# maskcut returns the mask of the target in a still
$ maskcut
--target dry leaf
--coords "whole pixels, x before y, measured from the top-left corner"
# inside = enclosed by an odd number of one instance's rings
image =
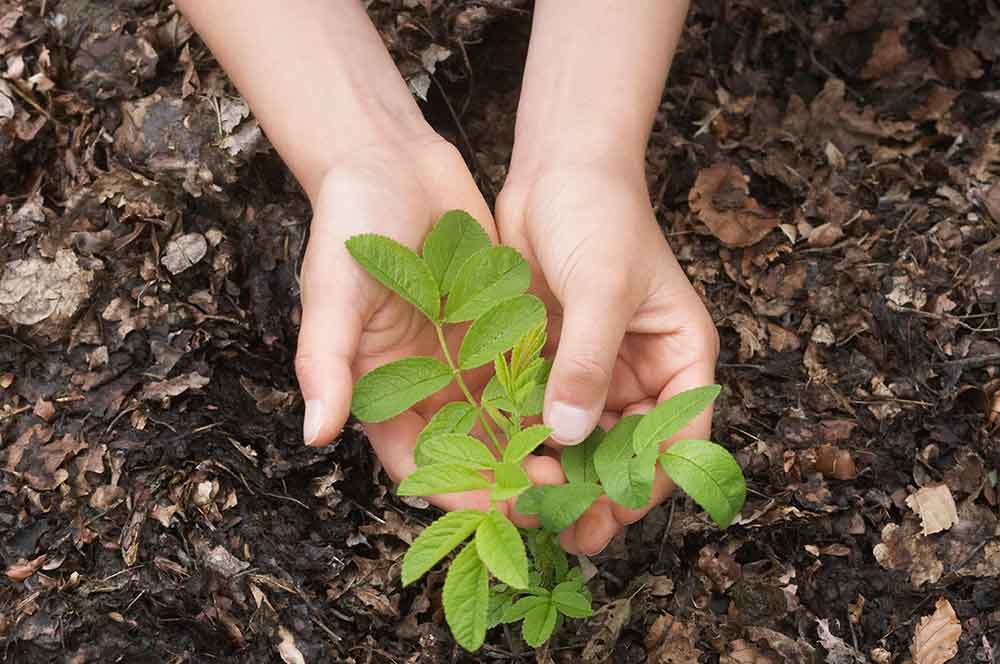
[[[204,236],[199,233],[188,233],[171,240],[167,245],[166,250],[160,261],[163,266],[174,275],[178,274],[201,261],[207,253],[208,245]]]
[[[910,649],[913,656],[914,664],[942,664],[952,659],[958,652],[957,644],[962,632],[961,625],[951,605],[947,599],[941,598],[936,602],[935,611],[932,615],[923,617],[915,630],[914,639]]]
[[[63,249],[58,251],[54,261],[37,258],[9,261],[0,276],[0,320],[5,319],[11,324],[31,326],[33,332],[56,338],[66,331],[74,316],[90,296],[95,273],[80,266],[75,253],[70,250]]]
[[[731,247],[743,247],[752,245],[760,241],[780,223],[779,217],[761,207],[757,201],[749,195],[748,179],[736,165],[721,163],[700,172],[689,194],[690,208],[720,241]]]
[[[920,516],[924,535],[929,535],[947,530],[958,523],[959,519],[954,499],[948,486],[943,484],[922,488],[907,498],[906,503],[912,510]]]
[[[284,626],[280,626],[278,630],[280,641],[277,646],[278,653],[285,664],[305,664],[304,657],[295,644],[295,639],[292,633]]]

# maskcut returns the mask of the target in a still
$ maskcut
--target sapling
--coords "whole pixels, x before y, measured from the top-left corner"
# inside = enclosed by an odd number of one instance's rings
[[[531,270],[521,255],[509,246],[495,246],[472,216],[458,210],[444,214],[426,237],[420,255],[392,239],[372,234],[354,236],[346,242],[350,254],[370,275],[418,309],[436,330],[441,357],[412,357],[386,364],[362,376],[355,385],[351,411],[363,422],[383,422],[455,383],[464,399],[442,405],[418,436],[414,453],[416,470],[399,484],[398,494],[411,497],[485,489],[490,494],[490,511],[468,510],[448,512],[422,531],[405,554],[402,566],[402,585],[412,584],[460,546],[446,574],[442,596],[446,620],[458,644],[473,652],[483,644],[487,630],[501,623],[522,622],[522,636],[534,648],[545,642],[565,619],[591,616],[591,599],[581,569],[571,566],[555,538],[602,495],[633,509],[649,503],[657,465],[701,506],[719,527],[726,528],[741,510],[745,497],[745,482],[736,460],[720,445],[702,440],[680,440],[661,451],[661,443],[675,436],[719,395],[719,386],[707,386],[680,393],[643,415],[625,416],[607,432],[597,428],[583,443],[562,450],[561,462],[567,483],[533,487],[522,463],[551,433],[550,427],[526,424],[524,420],[540,414],[551,362],[541,356],[546,343],[546,309],[541,301],[528,293]],[[515,498],[517,512],[538,516],[542,529],[518,529],[496,504]],[[462,373],[492,363],[493,374],[478,397],[469,389]],[[445,326],[470,323],[455,357],[446,343]],[[470,434],[478,424],[486,442]]]

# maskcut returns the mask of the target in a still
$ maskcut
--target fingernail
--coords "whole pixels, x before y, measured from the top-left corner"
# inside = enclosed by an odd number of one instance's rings
[[[318,400],[307,400],[305,403],[305,411],[303,423],[303,436],[305,445],[311,446],[319,435],[322,425],[322,402]]]
[[[587,411],[581,408],[567,404],[557,402],[550,408],[545,421],[546,425],[552,427],[553,431],[551,438],[561,445],[574,445],[585,439],[593,429],[591,417]]]

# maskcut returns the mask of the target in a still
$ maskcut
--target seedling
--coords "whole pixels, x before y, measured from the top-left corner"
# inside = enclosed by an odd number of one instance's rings
[[[546,311],[542,302],[528,293],[531,269],[520,254],[510,247],[493,245],[478,223],[465,212],[451,211],[442,216],[423,242],[422,256],[389,238],[369,233],[348,239],[347,250],[370,275],[423,313],[436,330],[442,358],[412,357],[381,366],[361,377],[354,388],[352,410],[357,418],[369,423],[388,420],[455,382],[466,400],[448,403],[435,413],[418,437],[415,452],[416,470],[401,482],[397,492],[405,497],[488,489],[492,506],[490,511],[464,510],[447,513],[424,530],[414,541],[402,560],[402,584],[411,585],[463,543],[444,578],[443,603],[446,619],[458,644],[473,652],[483,644],[487,630],[499,624],[521,621],[524,640],[534,648],[545,642],[565,619],[591,616],[591,598],[579,567],[572,567],[553,536],[575,522],[601,494],[626,507],[639,508],[650,502],[656,463],[724,529],[735,519],[745,500],[745,482],[736,460],[721,446],[704,440],[680,440],[662,451],[660,443],[671,438],[717,397],[720,387],[708,386],[682,392],[643,415],[624,416],[610,431],[595,430],[582,444],[564,449],[560,458],[568,483],[533,487],[521,463],[552,433],[550,427],[523,424],[525,419],[540,414],[550,363],[540,355],[546,342]],[[514,497],[518,513],[538,515],[543,529],[518,529],[496,505]],[[462,373],[492,363],[494,373],[478,398],[469,390]],[[455,359],[445,342],[444,326],[470,322]],[[470,435],[478,423],[488,443]]]

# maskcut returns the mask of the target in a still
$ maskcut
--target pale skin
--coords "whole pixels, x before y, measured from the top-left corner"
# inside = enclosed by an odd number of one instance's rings
[[[457,150],[428,126],[359,1],[175,0],[254,110],[257,119],[308,195],[314,214],[301,276],[303,312],[295,367],[306,406],[303,435],[307,445],[322,447],[337,437],[348,417],[353,380],[376,367],[406,356],[438,354],[435,329],[412,307],[369,278],[347,253],[343,241],[355,234],[377,231],[416,249],[440,213],[457,208],[469,211],[493,239],[516,247],[534,267],[534,291],[549,306],[551,347],[556,352],[542,419],[555,430],[549,448],[526,461],[528,473],[535,483],[563,483],[558,457],[560,447],[580,442],[598,422],[607,428],[623,415],[644,411],[680,391],[713,382],[719,340],[711,318],[674,257],[654,217],[644,179],[644,150],[687,9],[687,1],[537,0],[508,178],[498,198],[494,218]],[[435,397],[386,422],[367,426],[368,436],[385,470],[395,482],[412,472],[415,438],[439,405],[462,397],[456,392]],[[646,508],[631,511],[601,499],[559,537],[567,552],[593,554],[669,495],[674,487],[659,469],[652,500]],[[433,496],[430,501],[446,510],[489,507],[485,492]],[[706,411],[677,437],[709,437],[711,416]],[[537,525],[505,503],[499,506],[521,526]],[[483,387],[486,376],[473,374],[466,379],[473,392]]]

